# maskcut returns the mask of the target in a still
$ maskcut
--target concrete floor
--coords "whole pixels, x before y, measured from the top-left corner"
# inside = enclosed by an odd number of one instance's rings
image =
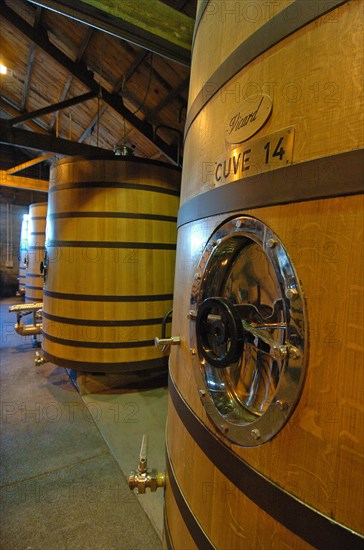
[[[8,298],[0,301],[1,329],[1,443],[0,448],[1,470],[1,529],[0,548],[6,550],[157,550],[162,547],[163,511],[164,499],[162,490],[144,495],[136,495],[129,490],[126,479],[130,470],[137,467],[141,440],[144,433],[149,435],[148,467],[164,470],[165,460],[164,438],[167,407],[167,388],[122,391],[109,386],[107,377],[78,376],[76,390],[64,368],[48,363],[39,368],[34,367],[35,351],[32,347],[30,337],[21,337],[14,332],[15,314],[8,313],[8,306],[22,301]]]

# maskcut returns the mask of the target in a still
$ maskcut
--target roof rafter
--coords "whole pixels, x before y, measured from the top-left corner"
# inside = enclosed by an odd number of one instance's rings
[[[9,187],[16,189],[24,189],[32,191],[48,192],[49,185],[49,181],[37,179],[30,178],[22,176],[14,176],[7,173],[6,171],[0,170],[0,186]]]
[[[30,119],[34,119],[45,115],[52,112],[61,110],[80,103],[87,101],[96,97],[96,92],[92,91],[69,99],[55,104],[52,104],[46,107],[30,112],[24,114],[10,119],[9,123],[14,126],[23,122]]]
[[[19,107],[15,103],[5,96],[4,95],[0,97],[0,108],[8,115],[10,120],[13,117],[20,116]],[[43,122],[39,121],[27,120],[21,124],[28,126],[33,131],[42,133],[47,134],[48,132]],[[6,121],[9,122],[9,120]]]
[[[45,161],[49,159],[54,157],[54,153],[48,153],[46,154],[32,159],[24,163],[22,163],[11,168],[6,170],[6,173],[9,175],[22,171],[30,167]]]
[[[40,134],[26,130],[10,126],[7,121],[0,120],[0,143],[3,143],[20,147],[24,147],[35,150],[55,153],[68,156],[77,155],[95,155],[100,154],[114,158],[113,151],[80,143],[73,141],[60,138],[46,134]]]

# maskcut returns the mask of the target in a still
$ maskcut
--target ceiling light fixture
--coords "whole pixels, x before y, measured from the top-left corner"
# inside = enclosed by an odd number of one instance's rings
[[[0,74],[2,75],[6,75],[13,76],[14,74],[13,70],[10,69],[5,66],[6,65],[0,64]]]

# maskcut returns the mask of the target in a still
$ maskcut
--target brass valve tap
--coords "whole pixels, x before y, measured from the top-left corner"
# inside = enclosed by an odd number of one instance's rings
[[[37,351],[35,352],[36,358],[35,356],[34,362],[36,367],[41,367],[45,362],[46,364],[46,360],[43,355],[42,355]]]
[[[165,474],[154,469],[149,471],[147,465],[147,436],[143,435],[142,443],[139,458],[139,464],[137,469],[131,471],[128,480],[129,487],[132,491],[136,488],[138,494],[145,494],[147,488],[154,492],[160,487],[164,487],[165,483]]]

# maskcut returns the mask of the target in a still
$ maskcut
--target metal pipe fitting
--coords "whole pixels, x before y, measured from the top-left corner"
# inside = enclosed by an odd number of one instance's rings
[[[32,324],[16,323],[14,326],[15,331],[20,335],[25,336],[40,334],[41,334],[42,330],[42,323]]]
[[[19,304],[11,306],[9,306],[9,312],[13,312],[26,314],[31,312],[35,310],[39,310],[43,308],[43,303],[31,303],[27,304]]]
[[[39,321],[42,319],[42,311],[43,303],[33,303],[29,304],[20,304],[14,305],[9,307],[9,312],[15,312],[17,317],[17,321],[14,328],[17,333],[22,336],[34,336],[42,333],[42,322]],[[28,324],[21,322],[22,317],[30,314],[32,314],[33,318],[33,322]]]

